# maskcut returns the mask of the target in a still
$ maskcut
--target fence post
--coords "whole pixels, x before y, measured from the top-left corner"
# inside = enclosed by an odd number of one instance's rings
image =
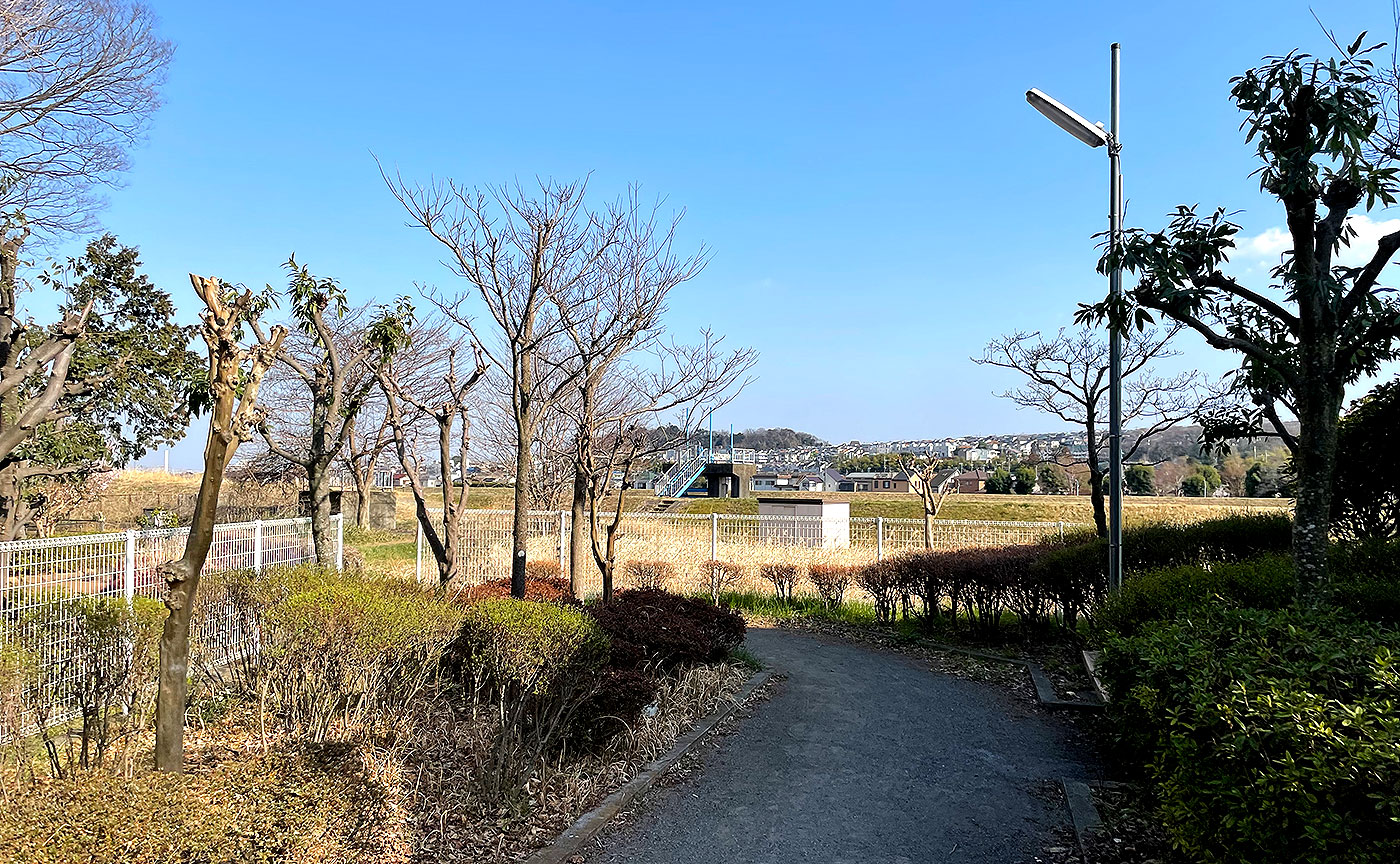
[[[1064,522],[1060,521],[1058,524],[1059,538],[1062,542],[1064,538]]]
[[[264,538],[263,523],[261,519],[256,519],[254,525],[253,568],[255,572],[261,573],[263,567],[264,547]]]
[[[421,521],[415,517],[415,523],[417,527],[415,550],[415,579],[420,585],[423,581],[422,570],[422,549],[424,536]]]
[[[567,540],[566,519],[569,512],[561,510],[558,514],[559,565],[562,577],[570,578],[570,574],[567,572],[566,557],[566,546]]]
[[[877,539],[877,562],[883,560],[884,534],[883,528],[884,522],[884,517],[876,517]]]
[[[344,532],[344,513],[335,515],[337,533],[336,540],[336,568],[337,572],[343,572]]]
[[[718,560],[718,513],[711,514],[710,551],[710,560]]]
[[[123,596],[129,605],[134,602],[136,574],[136,531],[129,529],[125,533],[125,554],[123,578]]]

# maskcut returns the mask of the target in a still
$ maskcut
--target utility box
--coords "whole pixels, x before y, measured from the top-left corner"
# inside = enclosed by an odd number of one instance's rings
[[[760,497],[757,501],[759,506],[760,538],[766,542],[822,548],[843,548],[850,546],[850,519],[848,502],[828,502],[821,499]]]

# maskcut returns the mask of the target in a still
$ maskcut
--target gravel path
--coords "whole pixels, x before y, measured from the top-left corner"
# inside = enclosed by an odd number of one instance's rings
[[[657,864],[857,862],[1031,862],[1069,818],[1062,802],[1046,793],[1045,781],[1060,777],[1091,778],[1097,771],[1065,719],[1026,707],[1000,688],[931,672],[915,659],[876,649],[784,630],[750,630],[747,645],[775,671],[789,676],[737,731],[706,756],[704,770],[695,777],[647,796],[630,822],[604,836],[603,847],[589,861]]]

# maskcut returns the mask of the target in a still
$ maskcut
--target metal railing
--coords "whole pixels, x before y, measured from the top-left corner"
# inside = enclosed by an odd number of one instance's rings
[[[656,496],[661,497],[679,497],[686,492],[703,471],[711,456],[708,448],[697,445],[680,452],[677,461],[662,477],[656,487]]]
[[[757,569],[766,562],[795,563],[804,571],[814,563],[869,564],[900,552],[925,548],[924,520],[869,517],[775,516],[633,512],[622,515],[617,543],[617,586],[627,587],[627,563],[637,561],[664,561],[676,571],[672,590],[687,592],[703,590],[707,580],[705,562],[713,559],[740,565],[749,573],[745,588],[762,588]],[[503,510],[467,510],[462,513],[463,540],[458,563],[458,583],[467,586],[510,576],[512,512]],[[934,520],[932,527],[932,548],[943,550],[1013,545],[1060,537],[1081,526],[1075,523]],[[531,511],[526,560],[556,562],[566,577],[572,515],[567,511]],[[436,578],[435,563],[419,532],[415,571],[421,581],[430,582]],[[601,579],[589,552],[587,565],[578,581],[585,597],[602,593]]]
[[[81,683],[87,658],[80,658],[83,618],[73,602],[96,598],[120,598],[129,603],[140,597],[159,599],[165,586],[158,568],[181,555],[189,532],[188,527],[0,542],[0,650],[14,646],[23,652],[27,666],[41,683],[36,692],[46,703],[39,706],[49,722],[58,723],[78,716],[70,697]],[[203,573],[303,563],[315,560],[309,517],[216,525]],[[233,611],[217,603],[199,602],[193,623],[193,639],[230,656],[245,649]],[[337,569],[343,562],[343,516],[333,515]]]

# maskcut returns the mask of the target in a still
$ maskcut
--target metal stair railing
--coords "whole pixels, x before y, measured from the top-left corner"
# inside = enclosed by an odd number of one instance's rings
[[[709,459],[709,454],[706,449],[698,446],[687,451],[686,458],[677,462],[656,486],[657,497],[678,497],[689,489],[702,472]]]

